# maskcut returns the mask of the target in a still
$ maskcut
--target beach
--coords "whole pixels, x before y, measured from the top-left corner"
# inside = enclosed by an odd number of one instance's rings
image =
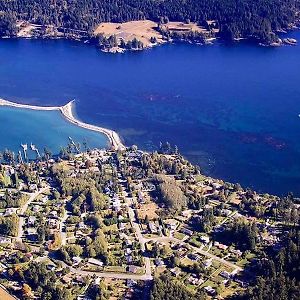
[[[66,105],[62,106],[39,106],[22,104],[6,100],[0,98],[0,106],[6,106],[24,109],[27,109],[43,111],[60,111],[64,118],[71,123],[75,125],[86,129],[104,134],[108,138],[112,148],[116,150],[122,150],[126,148],[122,142],[119,136],[115,131],[105,128],[85,123],[79,120],[74,116],[73,111],[73,106],[74,100],[70,101]]]

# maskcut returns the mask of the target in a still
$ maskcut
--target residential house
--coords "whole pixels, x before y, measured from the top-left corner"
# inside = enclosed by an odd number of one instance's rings
[[[205,243],[208,244],[210,240],[208,236],[206,236],[202,235],[201,237],[200,235],[200,240]]]
[[[157,228],[154,222],[149,222],[149,224],[148,224],[150,232],[154,234],[158,232]]]
[[[211,296],[215,296],[216,294],[216,290],[214,289],[210,286],[206,286],[205,288],[204,286],[204,290]]]
[[[102,267],[103,266],[103,262],[101,260],[92,258],[89,258],[88,261],[89,263],[94,265]]]
[[[182,233],[188,235],[188,236],[192,236],[193,235],[193,231],[189,229],[185,228],[182,228],[181,231]]]
[[[208,259],[204,261],[204,267],[205,269],[209,268],[212,264],[212,259]]]
[[[28,219],[28,225],[30,226],[34,226],[36,219],[36,217],[34,216],[29,216]]]

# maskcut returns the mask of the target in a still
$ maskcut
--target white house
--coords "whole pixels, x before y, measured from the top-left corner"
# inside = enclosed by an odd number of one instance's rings
[[[35,224],[36,218],[35,216],[29,216],[28,219],[28,225],[33,226]]]

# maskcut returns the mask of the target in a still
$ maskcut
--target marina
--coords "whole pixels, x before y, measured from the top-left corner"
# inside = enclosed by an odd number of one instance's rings
[[[75,100],[70,101],[66,105],[62,106],[55,106],[51,107],[41,106],[37,106],[22,104],[17,103],[6,100],[0,98],[0,106],[6,106],[27,109],[45,111],[60,111],[64,118],[73,124],[83,128],[101,133],[106,135],[110,142],[112,148],[116,150],[120,149],[121,150],[126,148],[121,141],[120,137],[118,135],[115,131],[109,129],[88,124],[82,122],[75,118],[72,109],[72,105]],[[27,145],[22,145],[24,152],[26,158]],[[31,143],[31,149],[35,151],[39,154],[36,148],[33,149]]]
[[[48,111],[28,109],[8,106],[0,106],[1,131],[0,150],[3,153],[6,149],[15,152],[14,158],[21,162],[26,162],[30,160],[35,160],[49,152],[54,155],[58,155],[62,149],[66,148],[70,142],[69,137],[71,137],[77,148],[76,152],[85,144],[84,148],[111,148],[111,144],[107,136],[100,132],[92,131],[75,125],[66,120],[58,110]]]

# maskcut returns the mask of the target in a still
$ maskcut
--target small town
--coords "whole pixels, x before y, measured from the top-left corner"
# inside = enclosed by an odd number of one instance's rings
[[[300,0],[0,0],[0,300],[300,300],[300,84]]]
[[[199,168],[191,164],[178,153],[178,149],[168,143],[160,145],[159,151],[151,153],[141,151],[135,146],[121,150],[93,149],[78,153],[73,144],[62,150],[59,157],[52,157],[47,150],[39,160],[22,163],[17,162],[8,150],[3,151],[0,172],[0,276],[1,289],[14,299],[77,299],[148,299],[156,286],[168,282],[181,282],[188,293],[200,299],[222,299],[243,292],[254,279],[252,270],[258,262],[265,247],[277,252],[282,248],[285,226],[297,226],[299,215],[299,205],[292,194],[283,199],[267,194],[258,194],[237,184],[232,184],[202,175]]]

